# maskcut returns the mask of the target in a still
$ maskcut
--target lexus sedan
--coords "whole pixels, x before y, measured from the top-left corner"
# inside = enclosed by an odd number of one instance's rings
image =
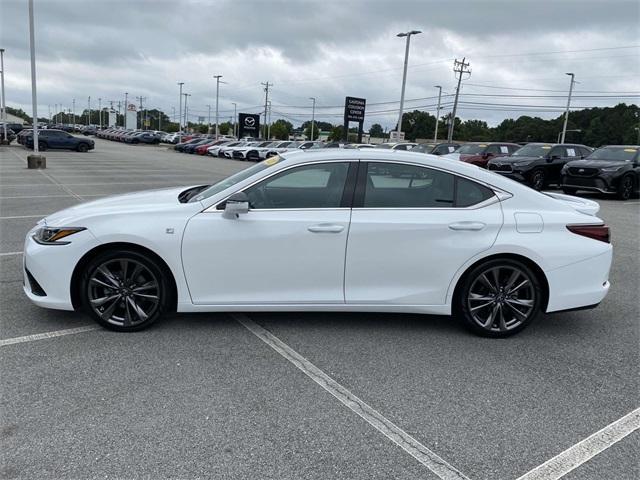
[[[319,311],[406,312],[455,316],[478,334],[496,337],[512,335],[529,325],[539,313],[595,307],[607,294],[612,253],[608,227],[597,217],[598,203],[561,194],[544,194],[490,172],[462,162],[444,162],[437,156],[377,149],[361,150],[320,149],[312,151],[292,151],[267,159],[214,184],[164,189],[115,196],[74,206],[44,218],[27,234],[24,249],[24,292],[35,303],[43,307],[87,312],[98,324],[115,331],[134,331],[147,327],[167,312],[260,311]]]
[[[620,200],[628,200],[635,194],[640,193],[640,145],[611,145],[600,148],[584,159],[568,162],[561,171],[561,186],[564,192],[573,195],[579,190],[593,191],[610,194],[615,194]]]

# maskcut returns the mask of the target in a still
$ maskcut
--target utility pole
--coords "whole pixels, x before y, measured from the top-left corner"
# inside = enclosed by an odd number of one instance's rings
[[[208,109],[208,124],[209,130],[211,127],[211,105],[206,105]]]
[[[268,104],[268,118],[267,127],[267,135],[266,139],[268,140],[270,137],[270,133],[271,121],[270,123],[271,117],[271,101],[269,101]]]
[[[178,118],[179,128],[179,132],[182,132],[182,90],[184,83],[185,82],[178,82],[179,88],[179,114]],[[181,135],[179,135],[179,143],[181,140]]]
[[[471,70],[469,69],[470,63],[465,63],[466,57],[464,57],[462,61],[455,60],[453,70],[457,75],[458,82],[457,85],[455,98],[453,110],[451,116],[448,133],[447,141],[451,143],[452,141],[455,123],[458,101],[460,90],[461,83],[463,75],[468,74],[469,78],[471,74]]]
[[[126,130],[127,127],[127,123],[126,119],[128,110],[128,92],[125,92],[125,100],[123,108],[123,123]]]
[[[310,97],[313,103],[312,104],[312,112],[311,131],[310,140],[313,141],[314,139],[314,126],[315,110],[316,98],[314,97]]]
[[[218,110],[219,102],[219,89],[220,79],[223,75],[215,75],[212,77],[216,79],[216,97],[215,120],[215,139],[218,140],[219,134],[219,108]]]
[[[403,76],[401,92],[400,104],[399,111],[399,117],[397,129],[398,138],[399,140],[399,135],[402,130],[402,125],[403,111],[405,91],[407,72],[409,51],[410,41],[410,36],[415,35],[422,33],[421,31],[415,30],[411,31],[397,34],[397,37],[406,37],[406,43],[404,63]]]
[[[3,58],[5,49],[0,47],[0,71],[1,93],[2,99],[0,106],[0,119],[3,120],[3,128],[4,132],[3,135],[4,139],[4,143],[8,144],[7,129],[6,103],[4,81],[4,63]]]
[[[437,143],[438,132],[439,114],[440,116],[441,99],[442,87],[438,85],[434,87],[439,89],[438,101],[436,114],[436,118],[434,134],[434,143]]]
[[[88,100],[88,113],[87,122],[87,126],[89,126],[91,122],[91,98],[89,95]]]
[[[562,132],[560,143],[563,144],[565,141],[565,137],[567,128],[569,112],[572,93],[573,86],[575,82],[575,77],[574,73],[567,73],[565,74],[571,77],[569,93],[568,94],[567,104]]]
[[[75,129],[75,99],[73,99],[72,102],[72,123]]]
[[[233,136],[237,138],[236,135],[237,114],[237,105],[236,103],[232,103],[234,107],[233,129]]]
[[[100,97],[98,98],[99,102],[99,128],[102,129],[102,112],[101,103],[101,99]]]
[[[138,96],[137,95],[136,99],[139,100],[140,110],[139,114],[140,118],[140,125],[142,130],[145,130],[146,128],[143,121],[143,101],[146,100],[146,97]],[[145,121],[146,119],[146,114],[144,119]]]
[[[268,101],[269,87],[273,86],[273,84],[271,84],[267,81],[266,83],[262,83],[260,84],[266,87],[264,88],[265,94],[265,98],[264,115],[265,125],[263,129],[263,135],[266,136],[267,132],[267,115]]]
[[[190,95],[191,97],[191,94],[185,93],[181,94],[185,97],[184,100],[184,127],[188,129],[188,113],[187,100]]]

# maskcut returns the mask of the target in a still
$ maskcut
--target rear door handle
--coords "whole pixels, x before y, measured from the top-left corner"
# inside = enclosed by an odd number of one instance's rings
[[[345,227],[343,225],[323,223],[323,224],[312,225],[308,227],[308,231],[315,233],[339,233],[343,231]]]
[[[486,224],[481,222],[465,221],[460,222],[456,222],[449,225],[449,229],[457,231],[479,231],[485,228]]]

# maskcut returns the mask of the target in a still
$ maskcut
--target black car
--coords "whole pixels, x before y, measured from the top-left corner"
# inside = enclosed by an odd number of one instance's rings
[[[595,191],[603,193],[616,194],[619,199],[626,200],[640,191],[640,146],[634,145],[613,145],[602,147],[596,150],[585,159],[568,162],[562,169],[561,187],[566,194],[574,194],[579,190]]]
[[[92,139],[77,137],[61,130],[52,129],[38,130],[38,150],[43,151],[50,149],[67,149],[76,150],[80,152],[85,152],[94,149],[95,144]],[[28,148],[33,148],[33,130],[24,136],[24,145]]]
[[[424,143],[418,145],[410,150],[414,152],[437,155],[445,155],[450,153],[454,153],[461,145],[454,143]]]
[[[488,162],[488,169],[528,185],[537,190],[541,190],[551,184],[559,185],[561,181],[561,170],[567,162],[584,158],[591,154],[593,150],[585,145],[573,144],[556,144],[530,143],[517,150],[511,155],[493,159]]]
[[[6,124],[7,132],[10,128],[16,135],[19,134],[23,129],[27,128],[31,128],[31,126],[18,123],[13,123],[7,122]],[[4,122],[0,122],[0,133],[1,131],[3,136],[4,134],[4,127],[5,123]]]
[[[13,130],[9,128],[8,127],[6,131],[7,135],[7,144],[9,144],[14,140],[18,137],[17,136]],[[0,127],[0,143],[1,145],[4,141],[4,128]]]

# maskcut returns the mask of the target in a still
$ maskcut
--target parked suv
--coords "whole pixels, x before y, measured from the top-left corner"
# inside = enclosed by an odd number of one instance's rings
[[[530,143],[515,151],[512,155],[491,160],[488,163],[488,169],[496,172],[528,185],[537,190],[541,190],[551,184],[559,185],[561,181],[561,170],[568,161],[583,159],[592,153],[593,149],[584,145],[574,144],[556,144]]]
[[[67,149],[76,150],[80,152],[85,152],[94,148],[95,144],[92,139],[77,137],[61,130],[48,129],[38,131],[38,150],[43,151],[50,149]],[[24,145],[28,148],[33,148],[33,132],[32,130],[24,137]]]
[[[634,145],[611,145],[599,148],[585,159],[568,162],[562,169],[561,187],[565,193],[573,195],[579,190],[595,191],[616,194],[619,199],[626,200],[640,191],[640,146]]]

